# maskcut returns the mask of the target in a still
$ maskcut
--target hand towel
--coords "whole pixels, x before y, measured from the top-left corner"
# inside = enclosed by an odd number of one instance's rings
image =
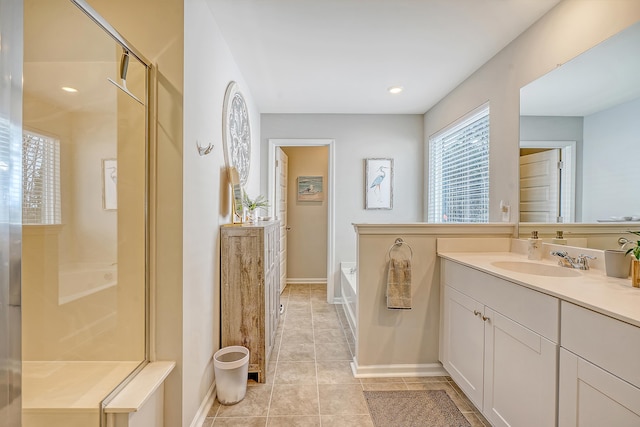
[[[389,262],[387,282],[387,309],[411,309],[411,264],[409,260],[398,260],[391,258]]]

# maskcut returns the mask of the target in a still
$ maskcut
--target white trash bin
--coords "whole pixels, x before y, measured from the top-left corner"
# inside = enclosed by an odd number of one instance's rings
[[[246,347],[240,346],[228,346],[217,351],[214,355],[214,370],[215,374],[217,399],[222,405],[231,405],[240,402],[245,396],[248,376],[249,351]]]

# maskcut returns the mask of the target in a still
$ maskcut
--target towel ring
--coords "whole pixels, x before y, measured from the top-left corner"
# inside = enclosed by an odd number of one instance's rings
[[[394,244],[392,244],[388,251],[387,256],[390,260],[392,250],[397,246],[399,246],[406,245],[410,251],[410,255],[409,260],[412,260],[413,255],[413,251],[410,245],[401,238],[400,237],[395,240]]]

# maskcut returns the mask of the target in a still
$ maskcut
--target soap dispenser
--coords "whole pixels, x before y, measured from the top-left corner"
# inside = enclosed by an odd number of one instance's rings
[[[567,241],[563,236],[563,231],[559,230],[557,231],[556,232],[556,236],[552,241],[553,244],[563,245],[567,245]]]
[[[531,236],[528,240],[528,260],[541,260],[543,251],[542,246],[542,241],[538,237],[538,231],[532,231]]]

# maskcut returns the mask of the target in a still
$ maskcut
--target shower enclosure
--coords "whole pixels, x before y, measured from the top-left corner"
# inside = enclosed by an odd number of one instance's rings
[[[148,145],[147,100],[149,67],[147,61],[105,21],[82,0],[24,0],[23,122],[22,131],[22,418],[23,427],[58,426],[98,427],[103,422],[102,408],[124,381],[142,367],[148,359],[147,234]]]

